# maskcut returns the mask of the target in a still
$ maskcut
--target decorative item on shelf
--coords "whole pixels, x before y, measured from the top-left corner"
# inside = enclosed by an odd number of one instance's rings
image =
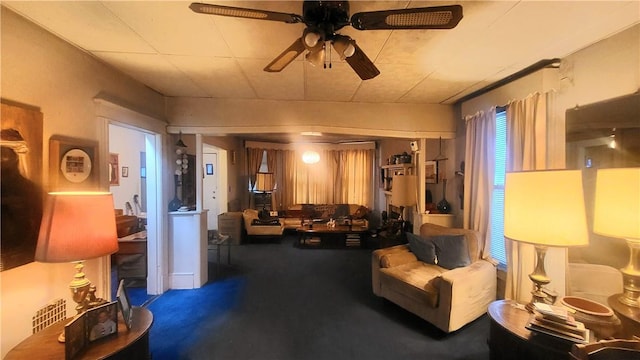
[[[630,251],[629,263],[621,270],[623,277],[623,293],[617,298],[621,303],[634,308],[640,307],[640,194],[640,167],[630,168],[598,169],[596,177],[596,183],[593,232],[597,234],[610,237],[625,239]]]
[[[412,175],[394,175],[393,177],[394,189],[391,198],[391,204],[400,208],[400,217],[397,222],[404,224],[406,218],[404,212],[405,207],[409,207],[415,205],[417,201],[416,190],[417,190],[416,186],[417,182],[416,176]]]
[[[582,174],[580,170],[546,170],[537,171],[507,172],[505,182],[504,223],[504,236],[510,240],[530,244],[535,246],[537,260],[535,270],[528,276],[534,284],[531,301],[526,307],[528,311],[533,312],[534,303],[548,303],[548,296],[543,287],[551,282],[546,273],[544,265],[546,251],[548,247],[586,246],[589,240],[587,231],[586,216],[583,193]]]
[[[182,205],[182,201],[178,198],[178,194],[179,180],[179,175],[175,174],[174,175],[174,197],[169,203],[168,207],[169,211],[177,211]]]
[[[399,164],[408,164],[412,162],[412,156],[406,152],[401,153],[403,154],[397,155],[396,156],[396,163]]]
[[[447,214],[451,211],[451,207],[450,203],[446,200],[446,187],[447,179],[443,178],[442,180],[443,186],[443,197],[441,201],[437,203],[437,209],[442,213]]]
[[[116,222],[114,214],[112,194],[101,192],[60,192],[58,193],[49,193],[43,215],[35,256],[36,261],[48,263],[69,262],[75,262],[76,275],[69,285],[73,299],[77,303],[76,310],[78,315],[90,308],[106,303],[103,299],[95,298],[95,286],[85,277],[83,261],[115,253],[118,249]],[[64,342],[64,332],[59,338],[59,342]]]
[[[622,325],[620,320],[613,312],[610,308],[597,302],[585,298],[573,296],[565,296],[560,299],[560,304],[569,309],[572,315],[575,320],[585,324],[585,327],[594,331],[594,335],[599,339],[607,339],[612,338],[620,334],[622,330]]]

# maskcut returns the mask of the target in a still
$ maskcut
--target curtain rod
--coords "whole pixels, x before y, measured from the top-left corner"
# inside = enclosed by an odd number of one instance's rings
[[[453,105],[458,105],[466,101],[484,94],[490,91],[505,85],[544,68],[558,68],[561,61],[558,57],[551,59],[543,59],[517,72],[469,94],[457,100]]]

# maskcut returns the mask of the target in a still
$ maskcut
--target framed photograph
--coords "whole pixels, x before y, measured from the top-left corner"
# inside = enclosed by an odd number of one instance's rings
[[[129,171],[128,167],[123,166],[122,169],[122,177],[124,178],[128,177],[128,173]]]
[[[86,329],[86,323],[87,317],[84,312],[82,315],[78,316],[72,321],[65,326],[64,332],[65,340],[65,360],[73,360],[88,344],[88,339]]]
[[[128,330],[131,328],[132,320],[132,310],[129,298],[124,285],[124,279],[121,279],[117,291],[117,301],[123,317],[124,322]]]
[[[118,317],[117,316],[117,302],[111,302],[91,309],[86,312],[87,318],[87,328],[88,339],[90,342],[98,340],[105,337],[117,334],[118,327],[117,324]]]
[[[214,175],[214,169],[213,164],[206,164],[206,175]]]
[[[64,137],[55,135],[50,138],[49,149],[50,191],[95,190],[99,188],[98,143],[97,141]]]
[[[110,153],[109,156],[109,184],[112,186],[118,186],[119,184],[119,155],[114,153]]]
[[[426,161],[425,164],[425,179],[427,184],[437,184],[439,176],[438,175],[438,162],[436,161]]]

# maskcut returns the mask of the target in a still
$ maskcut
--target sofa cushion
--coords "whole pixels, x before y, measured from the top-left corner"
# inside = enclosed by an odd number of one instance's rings
[[[435,247],[435,252],[438,266],[449,269],[467,266],[471,264],[466,240],[464,235],[438,235],[436,236],[430,236],[426,238],[432,242]]]
[[[381,280],[382,286],[408,297],[417,302],[432,307],[437,307],[439,294],[439,276],[447,270],[435,265],[427,264],[420,261],[416,261],[394,267],[381,269]]]
[[[426,239],[412,233],[407,232],[406,234],[410,249],[420,261],[430,264],[436,264],[436,251],[434,243],[430,239]]]

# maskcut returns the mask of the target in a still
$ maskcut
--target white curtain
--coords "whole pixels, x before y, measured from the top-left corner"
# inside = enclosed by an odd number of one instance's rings
[[[495,107],[486,112],[479,112],[474,115],[466,117],[466,142],[464,192],[464,212],[463,216],[464,228],[471,229],[478,231],[484,239],[482,251],[482,257],[490,260],[490,226],[491,204],[495,163],[496,112]]]
[[[535,93],[522,100],[513,101],[508,104],[506,112],[507,122],[507,158],[506,171],[537,170],[545,169],[547,161],[546,150],[548,115],[547,102],[553,93],[543,94]],[[512,299],[522,303],[527,303],[531,300],[532,283],[528,277],[535,267],[535,248],[531,245],[505,239],[505,248],[508,266],[506,283],[505,298]]]

